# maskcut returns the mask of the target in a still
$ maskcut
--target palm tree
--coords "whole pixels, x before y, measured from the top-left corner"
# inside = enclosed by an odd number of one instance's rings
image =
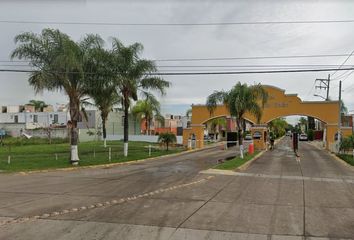
[[[117,77],[115,78],[117,88],[122,97],[122,103],[124,111],[124,156],[128,156],[128,132],[129,126],[128,117],[131,99],[137,102],[138,98],[138,92],[141,91],[155,90],[159,91],[162,95],[165,94],[165,89],[169,87],[171,83],[155,76],[151,75],[157,71],[154,61],[139,58],[144,47],[139,43],[135,43],[129,46],[125,46],[117,39],[113,37],[112,60],[112,73]]]
[[[69,99],[70,122],[67,123],[70,129],[71,149],[70,160],[73,165],[77,165],[79,160],[78,151],[78,137],[77,124],[80,114],[80,104],[81,100],[86,94],[87,75],[91,74],[89,69],[85,69],[85,63],[88,50],[96,47],[101,44],[100,39],[91,35],[87,36],[79,43],[74,42],[69,36],[57,30],[49,29],[43,29],[40,34],[28,32],[20,34],[15,37],[15,41],[18,46],[12,53],[12,58],[24,59],[29,60],[30,64],[34,69],[29,78],[29,84],[34,87],[36,92],[40,92],[44,90],[53,91],[64,91]]]
[[[146,98],[143,100],[138,100],[136,104],[132,109],[132,114],[145,121],[146,135],[150,135],[151,133],[150,129],[152,118],[160,119],[161,115],[160,110],[160,104],[157,100],[152,94],[146,93],[145,94]]]
[[[305,127],[305,132],[307,132],[308,124],[308,120],[304,117],[300,117],[299,122],[300,128],[301,130],[301,125]]]
[[[246,84],[242,84],[239,82],[229,91],[216,91],[208,96],[206,104],[211,114],[216,108],[218,104],[224,104],[228,109],[231,115],[236,118],[236,122],[238,130],[238,137],[240,149],[241,158],[243,158],[243,153],[242,132],[245,127],[244,124],[245,123],[244,118],[245,113],[248,112],[253,115],[257,118],[257,122],[259,122],[262,114],[262,109],[268,98],[268,94],[260,84],[256,85],[249,86]]]
[[[344,101],[341,99],[340,102],[340,111],[342,115],[348,114],[348,110],[346,106],[345,105]]]
[[[87,78],[89,80],[87,84],[87,94],[94,102],[94,104],[100,112],[101,119],[102,123],[102,136],[104,140],[104,147],[107,147],[106,140],[107,136],[106,125],[109,113],[113,110],[113,106],[121,103],[121,96],[117,93],[115,84],[111,75],[109,75],[110,71],[111,57],[111,53],[103,48],[104,41],[99,39],[101,38],[99,36],[89,35],[91,39],[95,39],[98,43],[95,48],[90,48],[87,52],[87,59],[85,62],[85,68],[90,70],[92,74],[88,75]],[[93,104],[88,103],[89,106]]]
[[[44,108],[48,106],[44,101],[38,100],[30,100],[28,104],[29,105],[34,106],[36,112],[38,111],[42,111],[43,109]]]
[[[186,112],[186,116],[189,117],[192,115],[192,109],[188,109]]]
[[[177,141],[175,134],[174,134],[170,132],[165,132],[167,133],[161,133],[158,138],[158,142],[164,143],[166,145],[166,149],[168,152],[169,148],[169,144],[173,143]]]
[[[217,134],[219,134],[219,131],[221,127],[225,128],[226,126],[226,119],[224,118],[215,118],[210,121],[210,126],[212,131],[213,131],[214,135],[214,139],[216,142],[217,138]]]
[[[101,119],[102,123],[102,135],[104,142],[104,147],[108,146],[107,145],[107,141],[106,140],[107,136],[106,125],[108,119],[109,113],[113,111],[113,106],[121,103],[121,99],[119,95],[117,94],[115,86],[101,86],[95,90],[93,89],[89,92],[88,93],[90,97],[94,102],[94,104],[100,112]]]

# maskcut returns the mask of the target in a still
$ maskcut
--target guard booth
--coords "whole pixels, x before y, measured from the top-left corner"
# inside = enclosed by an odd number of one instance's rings
[[[252,127],[251,127],[250,131],[251,131],[252,138],[254,143],[254,146],[255,150],[263,150],[267,149],[267,140],[268,136],[267,131],[267,126],[265,125],[256,125]]]
[[[236,132],[227,132],[227,146],[228,148],[234,146],[238,145],[237,144],[238,138],[238,133]]]

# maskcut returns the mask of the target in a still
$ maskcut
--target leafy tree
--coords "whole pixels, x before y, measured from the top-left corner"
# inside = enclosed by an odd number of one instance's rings
[[[238,137],[240,148],[241,158],[243,158],[243,151],[242,132],[245,127],[244,124],[245,123],[244,118],[245,113],[248,112],[256,117],[259,123],[262,113],[262,109],[268,98],[268,95],[264,88],[259,84],[257,85],[248,86],[247,84],[241,84],[239,81],[231,90],[227,91],[216,91],[207,97],[207,106],[211,114],[212,114],[218,104],[225,104],[229,111],[231,115],[236,118],[236,120],[238,131]]]
[[[129,46],[125,46],[117,39],[113,37],[113,47],[111,52],[112,56],[111,72],[115,77],[115,84],[122,98],[122,103],[124,111],[124,156],[128,156],[128,132],[129,126],[128,117],[131,100],[138,101],[138,91],[143,91],[156,90],[165,95],[165,89],[171,86],[169,82],[153,75],[157,70],[154,61],[139,58],[144,47],[139,43],[135,43]]]
[[[167,133],[160,133],[159,138],[158,136],[158,141],[165,144],[166,145],[166,149],[167,151],[169,150],[169,146],[170,144],[175,142],[177,141],[176,136],[176,135],[170,132],[165,132]]]
[[[38,111],[42,111],[43,109],[44,108],[48,106],[44,101],[38,100],[30,100],[28,104],[29,105],[34,106],[36,112]]]
[[[285,135],[286,131],[287,127],[288,129],[288,124],[284,118],[279,118],[271,121],[268,125],[270,129],[275,135],[277,138],[282,136]]]
[[[146,121],[145,122],[146,135],[150,135],[151,133],[150,129],[151,123],[154,118],[159,119],[161,119],[158,117],[162,117],[160,111],[160,104],[157,100],[152,94],[146,93],[145,94],[146,98],[143,100],[138,100],[136,104],[132,109],[132,113],[136,116],[142,120]]]
[[[91,73],[90,69],[85,69],[85,63],[88,50],[98,46],[99,40],[91,35],[86,36],[80,43],[74,42],[69,36],[57,30],[49,29],[43,29],[40,34],[28,32],[20,34],[15,37],[16,48],[12,53],[12,58],[25,59],[29,61],[34,70],[30,75],[29,80],[29,84],[34,87],[36,92],[40,92],[44,90],[53,91],[64,91],[69,99],[70,122],[67,124],[70,128],[71,150],[71,163],[76,166],[79,160],[78,151],[78,137],[77,124],[80,114],[80,101],[86,94],[87,75]]]

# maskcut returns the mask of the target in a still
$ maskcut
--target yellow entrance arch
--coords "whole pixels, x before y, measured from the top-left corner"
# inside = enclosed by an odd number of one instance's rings
[[[286,94],[285,90],[269,85],[262,85],[267,92],[269,97],[267,102],[264,107],[262,117],[259,124],[267,124],[272,120],[281,117],[293,115],[303,115],[310,116],[322,121],[325,125],[326,135],[325,133],[326,148],[329,149],[334,150],[335,140],[335,135],[338,130],[338,125],[339,101],[303,101],[295,94]],[[204,129],[204,123],[213,118],[220,117],[230,117],[230,114],[225,105],[218,105],[211,115],[206,105],[192,105],[192,118],[190,128],[184,129],[183,136],[183,141],[184,145],[188,145],[188,141],[192,133],[195,138],[197,148],[203,147]],[[256,120],[253,115],[246,113],[245,118],[251,122],[256,124]],[[351,129],[344,128],[340,130],[344,136],[351,134]]]

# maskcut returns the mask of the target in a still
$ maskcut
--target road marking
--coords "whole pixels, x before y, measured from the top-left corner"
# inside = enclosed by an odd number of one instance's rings
[[[354,183],[354,179],[348,178],[349,179],[341,178],[334,178],[316,177],[296,176],[276,175],[260,174],[252,173],[248,173],[236,172],[228,170],[209,169],[209,170],[202,171],[199,173],[205,174],[226,175],[234,176],[249,177],[263,178],[278,179],[298,180],[302,181],[303,180],[307,181],[326,182],[332,182],[345,183],[343,182],[350,183]]]
[[[22,223],[30,221],[34,221],[38,219],[45,219],[51,217],[62,215],[70,213],[79,212],[92,209],[106,207],[121,204],[121,203],[133,201],[142,198],[169,191],[202,183],[214,178],[214,176],[209,176],[199,180],[166,188],[163,188],[143,194],[135,195],[129,197],[118,199],[114,199],[109,201],[97,203],[95,204],[91,204],[87,206],[82,206],[77,208],[65,209],[60,211],[56,211],[49,213],[44,213],[40,215],[25,217],[21,217],[13,219],[8,220],[0,221],[0,226],[5,226],[3,225],[18,223]]]

